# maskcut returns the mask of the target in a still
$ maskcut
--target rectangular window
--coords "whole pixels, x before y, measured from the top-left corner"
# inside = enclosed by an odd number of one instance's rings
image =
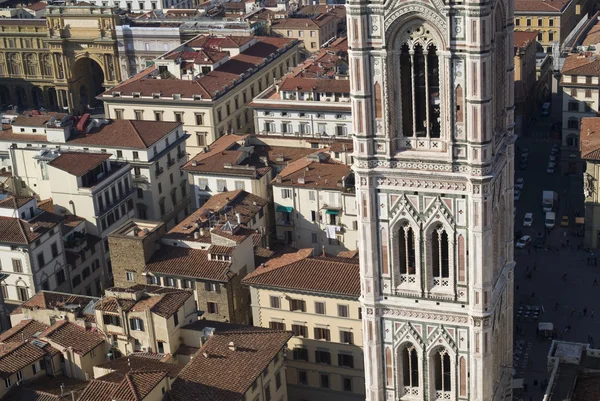
[[[175,121],[179,123],[183,122],[183,112],[176,112],[174,113],[175,119]]]
[[[135,273],[130,271],[127,271],[126,274],[126,280],[131,282],[135,281]]]
[[[290,299],[289,302],[290,311],[300,311],[305,312],[306,310],[306,306],[305,301],[302,300]]]
[[[311,233],[311,240],[313,244],[319,243],[318,242],[318,237],[317,233]]]
[[[220,293],[220,286],[218,283],[206,282],[205,285],[205,289],[207,292],[211,292]]]
[[[293,349],[293,359],[295,360],[299,360],[308,361],[308,349],[298,347]]]
[[[5,378],[5,387],[8,388],[11,386],[11,382],[10,377],[6,377],[8,378]]]
[[[331,355],[329,351],[321,350],[315,350],[315,362],[317,363],[331,365]]]
[[[327,374],[320,374],[320,387],[323,388],[330,388],[329,379],[329,375]]]
[[[306,371],[302,370],[298,370],[298,383],[302,385],[307,385],[308,383],[308,376]]]
[[[353,333],[349,331],[344,330],[340,330],[340,342],[342,343],[353,344]]]
[[[52,258],[54,258],[58,257],[58,247],[57,243],[53,243],[51,246],[51,250]]]
[[[282,199],[287,199],[292,197],[292,190],[290,189],[281,189],[281,195]]]
[[[283,331],[286,329],[285,324],[286,323],[280,322],[272,321],[270,322],[269,323],[269,327],[270,329]]]
[[[338,303],[338,316],[341,317],[349,317],[349,309],[348,305],[339,305]]]
[[[12,263],[13,269],[14,272],[21,273],[23,272],[22,265],[22,261],[18,259],[12,259]]]
[[[554,20],[551,18],[549,18],[548,22],[550,27],[554,26]]]
[[[275,382],[276,390],[278,390],[281,386],[281,375],[280,371],[278,371],[275,376]]]
[[[308,336],[308,330],[307,326],[302,325],[292,324],[292,331],[294,334],[294,336],[307,338]]]
[[[123,119],[123,110],[119,109],[115,109],[114,112],[115,110],[115,119]]]
[[[270,296],[270,304],[271,308],[280,309],[280,298],[276,296]]]
[[[587,98],[591,98],[592,96],[592,91],[590,89],[586,89],[585,92],[585,97]]]
[[[315,327],[314,330],[314,338],[318,340],[323,340],[330,341],[330,330],[326,328]]]
[[[42,252],[37,255],[38,268],[41,269],[45,264],[45,260],[44,255]]]
[[[309,191],[309,200],[311,201],[315,201],[316,197],[315,199],[315,191]]]
[[[352,378],[346,377],[345,377],[342,379],[343,383],[343,390],[345,391],[352,392]]]
[[[131,318],[130,321],[130,326],[131,330],[138,331],[144,331],[144,324],[142,319],[138,318]]]
[[[219,313],[218,312],[218,304],[214,302],[207,302],[207,309],[208,313],[215,314]]]
[[[155,121],[162,121],[162,112],[156,111],[154,113]]]
[[[354,364],[353,355],[352,355],[340,353],[338,355],[338,366],[348,367],[350,368],[354,368]]]
[[[323,302],[315,302],[315,313],[318,314],[324,315],[325,313],[325,303]]]
[[[238,190],[244,190],[245,188],[245,183],[242,181],[235,181],[235,189]]]
[[[174,321],[174,325],[176,328],[179,324],[179,322],[178,311],[176,311],[173,316]]]
[[[537,22],[538,26],[541,26],[539,27],[543,26],[543,20],[540,18],[538,18]]]
[[[217,179],[217,192],[227,192],[226,180],[219,179],[218,181]]]
[[[134,110],[135,120],[143,120],[143,110]]]
[[[28,298],[28,293],[27,288],[21,287],[17,287],[17,291],[18,299],[21,301],[26,301]]]
[[[554,42],[554,33],[552,32],[548,32],[548,41],[552,42],[553,40]]]

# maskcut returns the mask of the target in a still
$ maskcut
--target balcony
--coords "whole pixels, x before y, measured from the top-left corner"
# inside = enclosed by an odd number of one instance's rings
[[[177,155],[177,159],[180,160],[187,156],[186,152],[182,152],[184,151],[180,152]]]
[[[122,203],[126,201],[134,194],[135,188],[129,188],[123,193],[119,197],[108,204],[104,204],[96,208],[97,212],[96,217],[100,217],[107,213],[111,210],[118,206]]]
[[[157,178],[164,172],[164,168],[160,167],[159,169],[155,170],[155,177]]]
[[[294,226],[294,222],[290,220],[282,219],[277,219],[276,224],[279,226],[286,226],[290,227]]]
[[[175,159],[169,159],[167,162],[167,166],[168,168],[172,167],[175,163]]]

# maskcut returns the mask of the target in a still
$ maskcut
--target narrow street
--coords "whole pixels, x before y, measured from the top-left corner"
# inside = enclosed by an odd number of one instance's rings
[[[518,398],[528,401],[540,401],[545,393],[541,385],[548,377],[546,356],[552,341],[536,334],[538,322],[553,322],[557,339],[587,343],[589,335],[600,343],[600,305],[594,300],[598,290],[596,279],[600,281],[600,266],[594,266],[594,257],[600,258],[600,252],[591,259],[592,265],[588,264],[589,253],[582,249],[583,238],[574,236],[576,213],[584,214],[582,180],[582,175],[565,176],[560,167],[560,154],[556,156],[557,161],[554,174],[546,174],[550,153],[553,145],[560,142],[549,138],[552,119],[541,117],[534,126],[527,130],[527,136],[517,139],[518,150],[529,149],[528,166],[523,170],[519,169],[520,152],[516,151],[515,177],[525,179],[520,199],[515,201],[516,214],[515,223],[515,232],[522,231],[522,235],[529,235],[534,239],[544,234],[544,220],[545,214],[542,210],[542,191],[547,190],[558,192],[560,205],[556,215],[556,226],[546,238],[546,246],[542,248],[515,249],[515,347],[513,366],[515,378],[523,377],[527,388]],[[532,227],[523,227],[524,213],[533,213],[534,219]],[[569,227],[561,227],[561,216],[569,216]]]

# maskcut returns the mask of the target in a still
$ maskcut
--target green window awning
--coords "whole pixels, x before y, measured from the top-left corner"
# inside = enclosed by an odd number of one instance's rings
[[[327,211],[326,209],[326,214],[333,215],[337,215],[339,214],[338,210],[334,210],[328,209]]]
[[[276,212],[290,212],[290,214],[293,210],[293,208],[291,207],[289,207],[278,205],[276,209]]]

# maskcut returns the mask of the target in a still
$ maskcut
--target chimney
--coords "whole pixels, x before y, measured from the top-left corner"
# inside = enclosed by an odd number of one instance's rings
[[[63,396],[64,392],[64,385],[62,382],[60,386],[61,397]]]
[[[236,347],[233,341],[229,343],[228,347],[230,351],[236,351],[237,348]]]
[[[204,351],[203,354],[203,355],[205,358],[209,358],[209,356],[208,352]]]
[[[195,240],[198,240],[200,237],[200,232],[196,232],[198,231],[194,232],[193,236]]]
[[[238,224],[241,224],[241,215],[240,213],[236,213],[237,221]]]
[[[325,252],[325,248],[323,244],[322,249],[322,256],[326,256]]]
[[[72,401],[76,401],[75,394],[75,393],[72,389],[71,394]]]
[[[204,228],[201,227],[199,230],[199,235],[202,236],[204,235]]]

